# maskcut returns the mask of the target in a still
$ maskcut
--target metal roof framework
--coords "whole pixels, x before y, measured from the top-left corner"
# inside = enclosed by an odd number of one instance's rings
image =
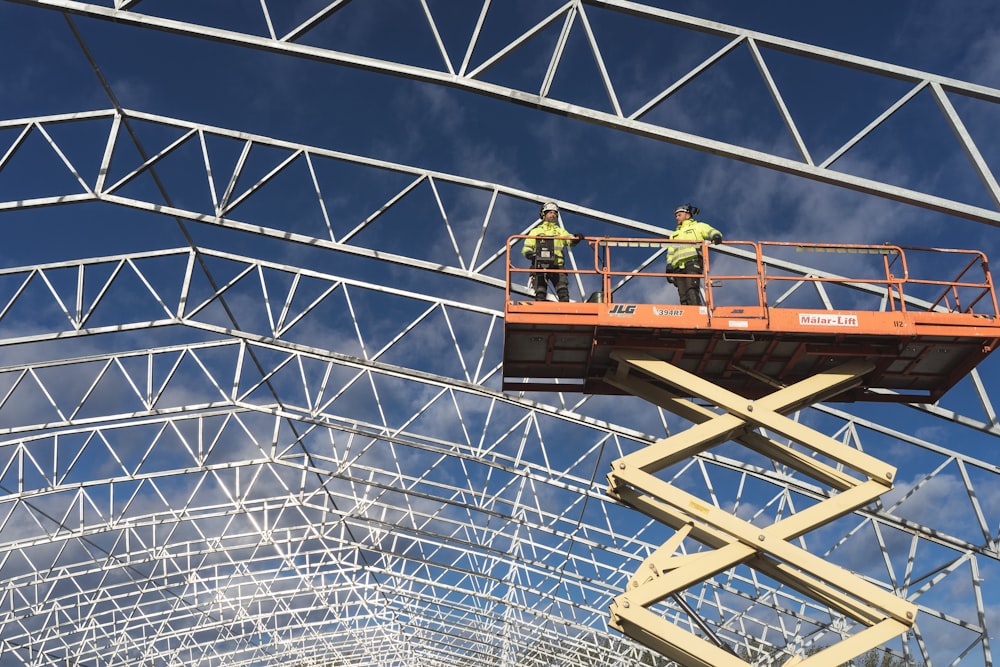
[[[0,151],[0,174],[24,157],[50,161],[52,177],[45,194],[0,202],[0,212],[99,205],[251,234],[266,241],[391,265],[441,283],[419,292],[318,268],[226,252],[196,246],[17,267],[0,271],[0,333],[4,347],[28,359],[0,367],[0,664],[421,664],[656,664],[659,658],[607,628],[607,607],[668,531],[605,497],[603,475],[609,463],[654,441],[656,425],[671,428],[658,410],[621,420],[622,404],[574,394],[510,395],[500,391],[500,312],[477,292],[464,301],[453,282],[502,297],[506,230],[494,212],[540,195],[504,186],[132,110],[118,109],[0,121],[13,140]],[[974,371],[957,402],[904,407],[915,415],[910,433],[889,428],[874,414],[820,405],[797,417],[862,450],[900,443],[917,453],[899,471],[912,482],[902,494],[843,518],[832,533],[800,537],[803,548],[833,561],[859,550],[872,556],[864,577],[919,605],[916,629],[889,648],[924,664],[991,664],[988,580],[998,564],[996,462],[955,439],[992,440],[998,429],[988,381]],[[812,160],[761,58],[758,62],[803,155],[794,161],[643,123],[643,107],[625,113],[605,76],[612,114],[480,80],[489,65],[548,25],[586,31],[601,62],[589,20],[598,6],[731,37],[730,48],[767,46],[902,78],[933,93],[995,202],[996,181],[947,99],[957,93],[996,103],[999,92],[625,2],[570,2],[479,66],[445,60],[440,72],[297,44],[311,26],[334,17],[346,3],[333,2],[287,34],[250,35],[137,13],[141,2],[90,4],[54,0],[23,3],[456,86],[803,176],[995,225],[998,211],[837,173],[829,167],[857,138],[823,161]],[[694,632],[707,622],[714,633],[744,651],[809,649],[852,628],[779,585],[737,567],[665,606],[664,615]],[[752,507],[749,519],[766,524],[823,496],[810,481],[763,458],[746,464],[721,450],[700,455],[669,472],[716,504]],[[321,162],[391,173],[398,184],[351,229],[340,229],[325,213]],[[411,256],[378,248],[365,232],[390,222],[393,210],[424,205],[421,214],[453,240],[446,256]],[[279,176],[289,175],[315,191],[315,232],[243,215]],[[177,169],[210,186],[211,205],[198,209],[173,202],[160,176]],[[80,168],[61,131],[78,127],[104,138],[96,174]],[[944,488],[967,498],[967,512],[944,523],[910,509]],[[481,215],[472,225],[448,215],[449,196],[458,189],[482,197]],[[570,203],[565,209],[616,229],[648,231],[644,224]],[[220,141],[242,156],[228,173],[212,160]],[[262,146],[274,151],[269,167],[243,171]],[[811,276],[817,269],[784,262],[781,268]],[[96,351],[78,355],[72,341],[92,341]],[[926,437],[928,423],[948,426],[938,439]],[[154,126],[172,138],[156,144]],[[465,51],[473,55],[479,26]]]

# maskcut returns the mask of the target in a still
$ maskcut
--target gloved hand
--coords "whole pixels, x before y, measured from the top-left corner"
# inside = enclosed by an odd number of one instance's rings
[[[524,253],[524,255],[528,261],[534,261],[536,255],[534,251],[528,251]]]
[[[722,241],[722,237],[720,234],[716,234],[711,237],[711,241],[713,245],[717,245],[721,243]]]
[[[573,237],[573,239],[571,242],[571,246],[576,246],[579,242],[583,240],[583,235],[578,234]]]

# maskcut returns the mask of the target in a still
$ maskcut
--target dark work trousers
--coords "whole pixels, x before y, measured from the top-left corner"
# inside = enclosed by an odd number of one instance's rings
[[[550,281],[555,288],[559,302],[569,302],[568,277],[565,272],[541,272],[533,274],[536,300],[546,300],[548,283]]]
[[[678,292],[680,305],[703,305],[700,288],[700,278],[703,271],[703,267],[701,263],[696,261],[691,261],[680,267],[675,267],[672,272],[687,274],[696,274],[698,277],[675,276],[674,281]]]

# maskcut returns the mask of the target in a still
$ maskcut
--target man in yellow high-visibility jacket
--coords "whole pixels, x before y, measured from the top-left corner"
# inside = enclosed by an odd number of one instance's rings
[[[535,273],[532,276],[536,299],[543,301],[547,299],[547,286],[550,281],[555,287],[559,302],[569,302],[568,277],[564,271],[552,271],[564,267],[564,248],[576,246],[583,237],[579,235],[572,235],[560,225],[558,206],[553,202],[546,202],[541,206],[539,222],[531,229],[523,244],[522,253],[532,264],[532,268],[548,269],[548,271]]]
[[[703,305],[700,288],[700,278],[704,271],[701,246],[695,243],[670,244],[667,254],[667,273],[686,274],[682,276],[668,277],[668,281],[676,285],[681,305]],[[676,229],[670,235],[671,240],[686,241],[703,241],[708,240],[715,244],[722,243],[722,233],[705,222],[695,220],[693,216],[698,215],[699,209],[688,203],[675,208]]]

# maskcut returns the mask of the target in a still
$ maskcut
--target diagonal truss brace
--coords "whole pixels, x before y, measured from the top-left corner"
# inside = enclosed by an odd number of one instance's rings
[[[891,488],[895,468],[785,416],[810,404],[820,402],[859,384],[874,365],[861,359],[843,363],[753,402],[638,350],[618,350],[611,354],[618,366],[605,378],[617,387],[695,422],[694,426],[615,461],[608,476],[610,496],[679,531],[645,561],[626,591],[612,601],[610,626],[682,664],[701,667],[745,667],[749,665],[717,640],[715,644],[692,634],[655,613],[650,607],[741,563],[828,606],[832,612],[852,619],[865,629],[807,658],[794,657],[785,665],[838,666],[911,629],[917,606],[793,544],[791,540],[867,505]],[[820,481],[838,491],[819,503],[763,528],[742,520],[717,507],[656,477],[657,472],[730,439]],[[674,555],[688,536],[713,550],[705,553]],[[672,393],[664,384],[723,408],[719,414]],[[793,449],[759,433],[761,427],[802,445],[804,450]]]

